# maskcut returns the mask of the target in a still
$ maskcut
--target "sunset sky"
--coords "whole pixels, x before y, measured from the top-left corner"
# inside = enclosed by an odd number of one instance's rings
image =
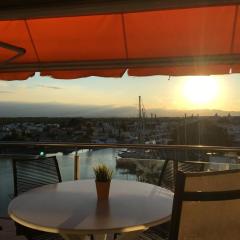
[[[0,81],[0,102],[14,102],[37,103],[52,103],[103,106],[110,105],[116,107],[129,106],[138,108],[138,96],[142,96],[145,108],[148,109],[153,108],[187,110],[188,109],[216,109],[228,111],[240,111],[240,98],[239,94],[240,84],[240,75],[235,74],[219,76],[201,77],[172,77],[162,76],[140,77],[130,77],[126,74],[121,78],[105,78],[93,77],[74,80],[57,80],[46,77],[41,77],[37,74],[33,77],[25,81],[14,81],[10,82],[4,81]]]

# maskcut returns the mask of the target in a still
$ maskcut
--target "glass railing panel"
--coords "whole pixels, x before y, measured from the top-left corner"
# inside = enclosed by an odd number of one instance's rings
[[[80,157],[80,179],[94,179],[93,166],[94,166],[100,163],[104,163],[114,170],[113,178],[137,181],[142,181],[158,185],[160,175],[162,171],[164,163],[168,160],[202,165],[201,171],[216,171],[232,169],[240,169],[240,163],[237,151],[235,153],[220,151],[221,152],[213,151],[190,149],[186,150],[181,148],[171,149],[166,148],[154,149],[141,149],[119,148],[103,148],[79,150],[77,153]],[[0,216],[7,216],[7,206],[13,196],[13,179],[11,162],[11,158],[2,158],[1,156],[0,161]],[[63,181],[69,181],[74,179],[74,159],[76,152],[72,150],[75,148],[73,147],[68,152],[65,149],[60,152],[59,147],[56,152],[48,150],[47,156],[56,155],[58,160],[59,165]]]
[[[126,171],[122,171],[122,169],[117,168],[117,163],[118,155],[121,150],[117,149],[109,148],[101,149],[91,150],[87,149],[77,151],[80,158],[80,179],[90,179],[94,178],[93,167],[100,163],[103,163],[110,167],[113,171],[113,178],[120,179],[132,180],[136,180],[136,175],[130,172]],[[57,156],[59,165],[63,180],[66,181],[73,180],[74,178],[73,172],[74,164],[74,160],[75,152],[65,155],[62,153],[53,154]],[[50,154],[46,155],[50,157]]]
[[[136,177],[134,178],[138,181],[147,182],[149,183],[158,185],[160,173],[161,173],[163,165],[165,160],[157,159],[152,159],[132,158],[119,158],[115,161],[117,161],[117,165],[116,167],[123,172],[130,174]]]

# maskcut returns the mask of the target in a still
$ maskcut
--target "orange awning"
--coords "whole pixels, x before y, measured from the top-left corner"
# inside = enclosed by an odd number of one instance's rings
[[[42,76],[48,76],[61,79],[68,79],[91,76],[121,77],[128,68],[128,74],[134,76],[165,75],[199,75],[240,73],[240,14],[239,1],[226,1],[222,0],[202,1],[203,5],[195,6],[193,1],[165,1],[176,5],[157,5],[160,1],[149,1],[155,3],[151,8],[145,7],[140,4],[143,0],[139,0],[134,9],[130,3],[129,8],[115,8],[114,1],[109,11],[101,8],[98,12],[91,9],[82,13],[78,11],[72,13],[67,7],[65,17],[63,12],[45,11],[40,6],[38,11],[33,11],[33,6],[31,5],[32,14],[25,9],[19,8],[11,9],[7,8],[9,14],[3,15],[0,8],[0,68],[0,80],[16,80],[25,79],[40,71]],[[0,3],[3,7],[7,7],[7,3]],[[190,4],[185,6],[184,2]],[[12,0],[13,4],[17,1]],[[140,5],[141,9],[137,9]]]

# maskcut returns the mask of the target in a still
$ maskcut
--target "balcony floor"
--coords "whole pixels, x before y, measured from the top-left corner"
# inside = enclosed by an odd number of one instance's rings
[[[14,222],[9,219],[1,218],[0,219],[0,225],[2,228],[2,230],[0,230],[0,239],[5,240],[3,239],[10,240],[26,240],[26,238],[22,236],[16,236],[15,227]]]

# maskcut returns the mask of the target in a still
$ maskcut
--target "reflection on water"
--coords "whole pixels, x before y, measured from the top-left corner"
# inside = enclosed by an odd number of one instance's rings
[[[120,170],[116,170],[116,158],[118,154],[118,150],[114,149],[102,149],[100,150],[90,151],[86,150],[84,151],[79,151],[80,159],[80,178],[83,179],[94,178],[92,167],[99,163],[104,163],[114,170],[114,178],[123,179],[135,180],[137,176],[129,174],[122,174]],[[10,159],[0,159],[0,216],[7,216],[7,207],[9,202],[13,196],[13,179],[11,161]],[[61,173],[63,181],[68,181],[73,179],[74,154],[64,155],[58,153],[54,155],[56,155],[58,160]]]

